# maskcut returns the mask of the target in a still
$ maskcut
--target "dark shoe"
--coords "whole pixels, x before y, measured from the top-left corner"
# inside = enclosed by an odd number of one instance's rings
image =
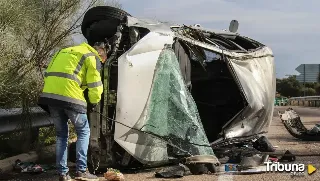
[[[99,178],[98,177],[94,175],[89,173],[88,171],[84,172],[82,172],[78,171],[76,174],[75,178],[76,180],[89,181],[99,181]]]
[[[72,180],[70,176],[68,175],[70,174],[65,174],[67,175],[60,175],[59,177],[59,181],[71,181]]]

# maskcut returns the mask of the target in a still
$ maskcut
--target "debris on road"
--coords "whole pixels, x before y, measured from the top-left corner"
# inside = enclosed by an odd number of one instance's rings
[[[48,170],[56,168],[54,166],[44,165],[37,164],[33,162],[21,162],[23,161],[19,160],[20,159],[16,160],[14,168],[14,171],[18,171],[24,173],[39,173],[46,172]]]
[[[181,164],[179,164],[179,165],[167,167],[155,173],[155,177],[158,178],[180,178],[187,175],[191,171],[185,165]]]
[[[269,157],[269,161],[274,162],[278,162],[279,159],[276,157]]]
[[[15,156],[11,157],[1,160],[0,161],[0,174],[12,171],[14,166],[15,166],[16,162],[18,159],[22,161],[23,162],[35,162],[38,158],[38,154],[36,152],[32,151],[32,152],[20,154]]]
[[[238,167],[237,169],[238,165],[236,164],[225,164],[225,171],[229,172],[230,171],[238,171]]]
[[[261,136],[259,139],[254,142],[253,143],[253,147],[258,150],[260,151],[267,152],[274,152],[275,150],[275,148],[265,136]]]
[[[119,170],[111,168],[108,168],[107,172],[104,173],[104,178],[108,180],[106,181],[124,181],[125,177],[124,179],[124,176]]]
[[[303,124],[300,117],[298,113],[291,108],[287,108],[282,114],[279,110],[278,113],[278,114],[288,132],[294,137],[301,140],[308,141],[320,141],[320,132],[315,131],[315,129],[308,130]]]
[[[293,154],[288,150],[287,150],[283,156],[279,159],[279,162],[291,162],[296,160],[296,156]]]

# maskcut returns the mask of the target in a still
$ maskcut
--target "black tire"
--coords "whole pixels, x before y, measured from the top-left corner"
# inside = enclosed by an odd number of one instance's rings
[[[106,38],[108,39],[110,38],[116,33],[117,27],[120,23],[122,21],[128,16],[132,16],[125,11],[114,7],[106,6],[98,6],[92,8],[87,11],[85,15],[81,26],[81,30],[84,37],[88,40],[89,44],[91,44],[98,41],[102,41]],[[91,25],[96,24],[93,26]]]

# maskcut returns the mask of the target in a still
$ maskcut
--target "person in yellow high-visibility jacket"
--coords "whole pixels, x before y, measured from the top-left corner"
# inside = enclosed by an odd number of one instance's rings
[[[104,63],[107,58],[107,51],[103,42],[99,42],[92,46],[86,43],[63,49],[56,53],[49,64],[45,73],[44,86],[38,102],[39,106],[49,112],[52,117],[55,117],[54,122],[57,137],[56,148],[56,160],[57,170],[60,175],[59,181],[72,180],[68,173],[67,160],[68,126],[68,118],[72,122],[76,130],[77,136],[76,150],[77,162],[76,176],[75,179],[80,180],[99,180],[96,176],[87,172],[87,156],[90,133],[90,129],[87,114],[87,110],[93,109],[100,102],[103,89],[100,73],[101,63]],[[88,89],[88,104],[86,101],[84,94],[84,89]]]

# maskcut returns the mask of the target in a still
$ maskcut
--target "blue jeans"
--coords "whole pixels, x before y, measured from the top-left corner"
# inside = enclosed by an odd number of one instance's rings
[[[76,171],[86,171],[87,167],[87,156],[90,134],[90,129],[88,119],[86,114],[77,113],[77,112],[55,107],[49,107],[51,117],[54,117],[54,123],[56,131],[56,162],[57,170],[60,174],[65,175],[69,170],[67,165],[68,145],[69,130],[68,127],[68,119],[70,119],[74,126],[76,131],[77,136],[76,149],[76,159],[77,157],[76,166]]]

